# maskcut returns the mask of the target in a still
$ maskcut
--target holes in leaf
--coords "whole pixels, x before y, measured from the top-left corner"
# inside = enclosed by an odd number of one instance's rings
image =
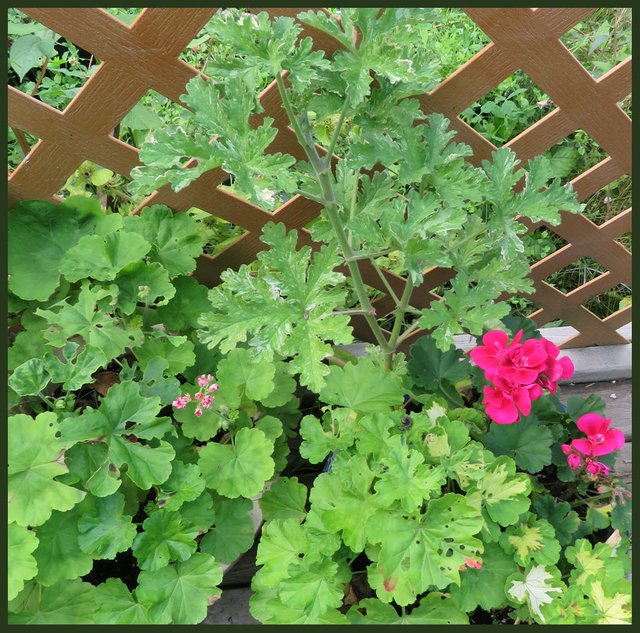
[[[8,84],[59,110],[64,110],[73,98],[98,67],[100,61],[90,53],[80,48],[45,26],[33,20],[20,10],[11,8],[9,12],[9,65]]]
[[[548,276],[545,281],[546,281],[565,294],[566,294],[602,275],[606,270],[603,266],[596,261],[588,257],[584,257]]]
[[[632,52],[631,22],[632,14],[631,8],[600,8],[595,11],[560,38],[565,45],[590,73],[596,79],[629,56]]]
[[[614,217],[632,206],[633,202],[632,197],[632,178],[627,175],[623,175],[618,179],[613,181],[594,194],[584,201],[585,205],[584,215],[594,223],[600,225]]]
[[[495,88],[462,112],[459,117],[471,126],[488,140],[497,146],[501,146],[524,131],[554,109],[553,101],[522,71],[518,70],[502,82]]]
[[[583,306],[595,315],[603,319],[615,313],[631,304],[632,291],[630,287],[625,284],[621,283],[615,287],[590,299]]]

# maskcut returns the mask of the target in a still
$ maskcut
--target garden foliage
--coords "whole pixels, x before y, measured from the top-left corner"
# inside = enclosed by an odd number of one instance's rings
[[[201,220],[154,204],[137,215],[111,213],[89,198],[73,197],[61,204],[23,201],[10,212],[9,279],[11,311],[9,455],[10,623],[199,623],[220,592],[222,568],[252,546],[251,499],[263,493],[260,502],[266,522],[260,532],[251,613],[263,623],[468,623],[483,615],[491,622],[615,623],[630,622],[628,494],[611,468],[621,439],[596,398],[563,402],[556,381],[570,377],[574,367],[528,323],[513,327],[503,295],[531,290],[519,216],[556,225],[562,212],[580,212],[574,190],[560,183],[545,156],[522,165],[506,147],[474,167],[470,148],[457,142],[444,115],[423,113],[418,97],[433,83],[433,66],[418,27],[431,13],[412,9],[343,9],[340,14],[309,11],[299,15],[301,22],[338,40],[344,48],[329,59],[292,19],[219,11],[210,28],[229,54],[208,66],[209,81],[198,77],[187,85],[188,125],[156,130],[142,149],[132,189],[147,193],[167,184],[177,191],[215,167],[228,173],[235,190],[256,204],[273,209],[283,197],[299,194],[321,204],[321,216],[310,226],[313,249],[280,222],[266,223],[257,261],[223,272],[220,285],[208,290],[192,277],[207,237]],[[267,151],[279,132],[270,116],[251,124],[263,112],[258,97],[263,75],[276,80],[282,105],[307,160]],[[359,264],[366,259],[384,280],[381,266],[391,256],[405,281],[383,329]],[[451,268],[452,276],[441,300],[419,309],[411,306],[432,266]],[[350,316],[363,318],[377,343],[358,359],[336,347],[355,341]],[[324,467],[308,490],[294,474],[290,443],[307,463]],[[479,336],[472,362],[452,346],[455,333]],[[431,332],[411,345],[409,361],[399,348],[420,328]],[[315,121],[333,121],[321,134]],[[121,574],[125,560],[135,572]]]

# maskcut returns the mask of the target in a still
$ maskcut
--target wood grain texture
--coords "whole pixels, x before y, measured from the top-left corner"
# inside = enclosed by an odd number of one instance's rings
[[[9,89],[9,124],[40,139],[12,174],[9,183],[9,206],[21,199],[52,198],[81,162],[87,159],[126,177],[138,163],[138,150],[112,137],[111,132],[150,88],[179,103],[187,82],[201,73],[179,59],[179,55],[217,9],[211,8],[147,8],[129,26],[100,8],[26,8],[22,11],[94,55],[101,65],[62,113],[14,89]],[[441,112],[450,117],[457,141],[470,145],[474,153],[468,159],[477,166],[497,148],[458,116],[462,111],[520,68],[551,98],[556,108],[506,144],[523,162],[541,153],[576,130],[583,129],[609,154],[606,158],[571,181],[582,201],[631,169],[631,121],[617,104],[631,92],[631,58],[626,58],[596,81],[559,40],[562,35],[593,12],[594,8],[486,9],[464,9],[492,41],[432,90],[419,97],[424,113]],[[560,317],[573,326],[575,334],[561,343],[562,347],[621,344],[627,341],[616,331],[631,319],[631,309],[623,309],[601,320],[581,305],[589,298],[622,282],[631,285],[631,254],[615,239],[631,229],[631,208],[598,227],[583,217],[564,213],[561,225],[552,229],[569,244],[532,266],[535,293],[531,299],[540,307],[532,316],[540,325]],[[317,204],[297,196],[271,214],[218,187],[228,176],[220,168],[203,175],[178,194],[165,187],[146,198],[135,212],[151,204],[163,203],[181,212],[195,206],[245,229],[244,234],[217,255],[200,257],[195,275],[208,286],[219,282],[221,271],[252,261],[264,246],[259,237],[265,223],[272,220],[299,230],[299,243],[317,248],[304,228],[321,210]],[[274,81],[259,95],[265,112],[255,116],[251,123],[258,126],[266,116],[272,117],[279,132],[268,151],[289,153],[299,160],[305,157],[290,128]],[[554,272],[587,255],[601,263],[608,272],[565,296],[544,281]],[[451,278],[451,270],[432,269],[425,273],[423,286],[411,296],[414,307],[425,307],[438,298],[431,290]],[[302,36],[313,36],[315,48],[332,55],[343,46],[329,35],[303,25]],[[369,262],[359,263],[366,283],[383,292],[386,288]],[[373,302],[380,316],[395,308],[391,297],[385,296]],[[269,8],[270,15],[293,17],[306,8]],[[384,274],[396,293],[401,294],[405,280],[385,270]],[[352,321],[357,335],[366,341],[371,337],[362,319]],[[530,231],[543,225],[523,221]]]

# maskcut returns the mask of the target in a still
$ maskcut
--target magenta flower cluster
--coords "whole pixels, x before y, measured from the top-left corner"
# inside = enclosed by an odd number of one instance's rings
[[[492,330],[483,336],[483,345],[471,350],[470,355],[475,364],[484,370],[486,379],[493,384],[484,388],[484,404],[487,415],[497,424],[511,424],[520,420],[520,414],[527,416],[531,410],[531,403],[542,395],[544,389],[552,394],[556,393],[558,380],[571,378],[575,369],[572,362],[568,357],[558,358],[560,352],[559,348],[547,339],[529,339],[521,343],[523,330],[519,331],[510,343],[506,332],[499,330]]]
[[[202,417],[203,410],[211,407],[214,396],[212,394],[218,390],[219,385],[213,382],[214,378],[211,374],[202,374],[197,380],[200,390],[195,393],[193,400],[196,404],[194,415],[198,417]],[[191,395],[188,393],[179,397],[172,403],[175,408],[180,409],[185,409],[188,403],[192,401]]]
[[[585,471],[595,478],[601,475],[605,477],[609,474],[610,468],[605,464],[593,458],[605,455],[618,450],[624,445],[625,440],[622,431],[610,428],[611,420],[596,413],[589,413],[580,417],[576,423],[578,427],[588,437],[573,439],[570,444],[562,444],[562,450],[566,454],[569,466],[576,471],[584,467]]]

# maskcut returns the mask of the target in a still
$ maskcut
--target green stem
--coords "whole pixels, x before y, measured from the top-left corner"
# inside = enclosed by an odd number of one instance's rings
[[[421,329],[418,323],[416,322],[409,327],[398,339],[396,345],[398,346],[408,338],[415,332]]]
[[[330,168],[333,155],[338,138],[341,132],[349,102],[348,96],[344,102],[342,107],[336,127],[327,152],[326,159],[326,167]]]
[[[596,501],[607,498],[611,498],[611,493],[604,493],[602,494],[596,495],[588,498],[580,499],[571,503],[571,507],[575,507],[592,502],[592,501]]]
[[[309,199],[320,204],[324,204],[324,199],[319,196],[317,196],[308,192],[302,190],[296,189],[294,193],[303,197],[307,199]]]
[[[330,168],[323,164],[312,141],[305,136],[295,115],[285,87],[281,74],[277,73],[276,79],[282,102],[298,140],[307,155],[318,180],[324,197],[324,207],[348,268],[355,291],[362,308],[366,313],[364,317],[378,343],[384,352],[388,352],[388,345],[381,328],[372,314],[373,308],[370,302],[362,276],[357,263],[350,259],[354,254],[340,219],[332,181],[332,174]],[[331,157],[327,156],[327,161],[330,166]]]
[[[400,303],[396,310],[396,314],[394,323],[390,337],[389,342],[390,347],[395,350],[398,340],[405,313],[406,313],[407,309],[414,286],[413,280],[409,277],[406,281],[403,293],[400,299]]]
[[[374,260],[371,256],[369,260],[378,275],[383,283],[387,291],[398,308],[400,305],[400,300],[394,291],[386,278],[386,277]]]

